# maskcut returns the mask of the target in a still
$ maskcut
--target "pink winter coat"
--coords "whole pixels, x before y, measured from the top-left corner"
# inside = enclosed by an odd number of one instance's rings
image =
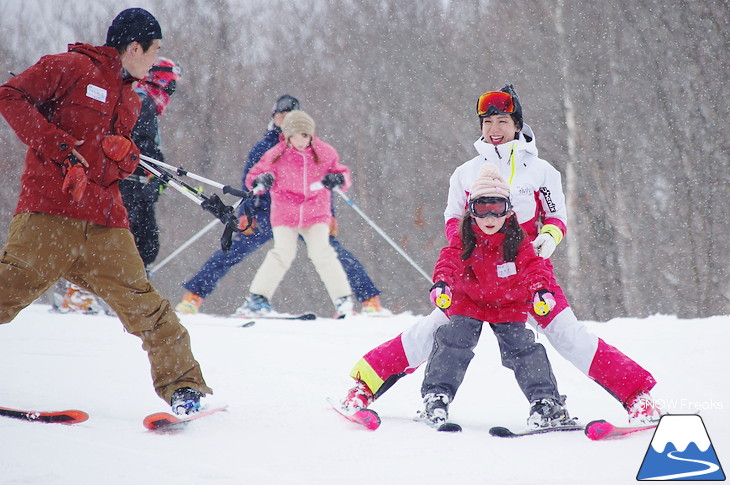
[[[344,173],[345,183],[339,190],[346,190],[352,185],[349,168],[339,163],[339,156],[333,147],[314,136],[311,145],[303,152],[299,152],[282,140],[263,155],[260,161],[253,166],[247,174],[245,182],[247,187],[252,187],[256,178],[265,173],[271,173],[274,177],[274,183],[270,190],[271,200],[271,211],[270,218],[272,227],[281,226],[304,228],[320,223],[330,224],[332,217],[332,193],[324,187],[313,191],[310,187],[313,183],[320,182],[327,173]],[[315,162],[315,151],[319,162]]]

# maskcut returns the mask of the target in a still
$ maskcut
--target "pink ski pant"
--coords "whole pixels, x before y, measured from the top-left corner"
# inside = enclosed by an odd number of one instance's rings
[[[588,331],[584,324],[578,321],[558,285],[553,288],[558,305],[547,317],[538,317],[532,314],[528,315],[528,323],[542,331],[556,351],[581,371],[604,388],[624,405],[637,393],[651,390],[657,382],[649,372],[623,353]],[[450,320],[440,309],[434,309],[432,313],[422,318],[399,335],[366,353],[355,365],[350,375],[365,382],[377,398],[400,376],[411,373],[428,359],[433,346],[436,329]],[[389,385],[383,386],[387,380]]]

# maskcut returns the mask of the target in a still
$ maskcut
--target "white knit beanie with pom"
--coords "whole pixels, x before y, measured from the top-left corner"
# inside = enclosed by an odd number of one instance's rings
[[[501,197],[509,199],[510,195],[510,190],[509,185],[501,176],[497,167],[489,162],[482,166],[478,177],[471,186],[470,195],[471,200],[481,197]]]

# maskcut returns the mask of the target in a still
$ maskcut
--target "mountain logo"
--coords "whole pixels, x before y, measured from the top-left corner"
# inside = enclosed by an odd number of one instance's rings
[[[662,417],[654,434],[636,478],[640,481],[645,480],[661,481],[684,480],[724,481],[726,478],[701,417],[694,414],[688,415],[666,415]]]

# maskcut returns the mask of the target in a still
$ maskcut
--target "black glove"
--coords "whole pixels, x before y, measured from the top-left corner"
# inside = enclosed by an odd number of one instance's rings
[[[265,173],[257,177],[254,181],[254,188],[258,185],[264,186],[265,190],[269,190],[273,186],[274,180],[274,176],[270,173]]]
[[[343,173],[329,173],[325,175],[321,182],[324,187],[330,190],[343,185],[345,181]]]
[[[150,203],[154,203],[158,200],[160,193],[160,186],[163,184],[155,177],[150,180],[150,181],[143,185],[139,193],[139,199],[145,202]]]

